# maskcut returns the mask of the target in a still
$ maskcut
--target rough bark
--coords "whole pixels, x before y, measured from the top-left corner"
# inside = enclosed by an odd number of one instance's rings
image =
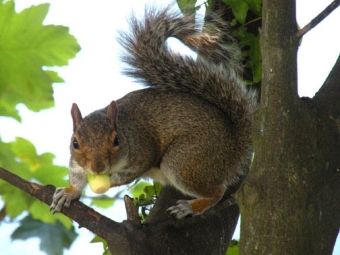
[[[340,140],[339,131],[340,95],[339,68],[340,64],[338,60],[332,72],[320,91],[313,99],[299,98],[297,94],[297,63],[296,59],[299,35],[295,18],[295,0],[263,0],[263,16],[261,36],[261,47],[263,63],[263,74],[260,106],[255,116],[253,134],[255,155],[251,171],[238,193],[237,199],[242,214],[240,253],[249,255],[260,254],[282,255],[287,254],[315,254],[324,255],[331,254],[339,229],[340,214],[338,213],[340,208],[340,165],[339,148]]]

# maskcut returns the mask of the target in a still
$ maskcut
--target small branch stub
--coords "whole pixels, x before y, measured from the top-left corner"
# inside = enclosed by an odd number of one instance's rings
[[[134,199],[130,198],[129,196],[125,195],[124,198],[125,207],[127,215],[127,220],[132,222],[135,225],[141,225],[141,220],[138,213],[138,207],[137,207],[135,202]]]

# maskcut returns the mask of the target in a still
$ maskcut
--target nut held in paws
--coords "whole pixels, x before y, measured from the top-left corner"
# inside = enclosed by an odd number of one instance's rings
[[[92,191],[98,194],[101,194],[106,192],[110,187],[110,176],[107,174],[101,174],[103,175],[95,174],[88,174],[88,182]]]

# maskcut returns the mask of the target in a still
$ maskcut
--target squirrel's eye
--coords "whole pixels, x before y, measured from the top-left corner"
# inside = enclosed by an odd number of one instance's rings
[[[73,141],[73,145],[74,149],[79,149],[80,147],[78,142],[75,138]]]
[[[113,146],[118,146],[119,144],[119,140],[118,135],[116,135],[114,141],[113,142]]]

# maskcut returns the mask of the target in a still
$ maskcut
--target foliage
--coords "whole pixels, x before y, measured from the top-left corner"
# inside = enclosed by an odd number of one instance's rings
[[[247,73],[245,78],[249,84],[255,84],[261,82],[262,69],[259,34],[259,29],[261,22],[261,8],[262,0],[223,0],[229,9],[228,17],[231,17],[229,21],[230,23],[232,35],[237,38],[241,47],[244,60],[244,65],[246,69]],[[184,13],[189,10],[197,9],[201,6],[196,6],[197,0],[178,0],[177,2],[180,9]],[[208,10],[211,6],[211,1],[206,1],[205,5]]]
[[[38,155],[34,146],[27,140],[22,138],[18,138],[14,141],[9,143],[3,143],[0,139],[0,146],[1,150],[0,157],[0,165],[7,169],[11,169],[11,171],[22,178],[44,184],[54,183],[63,186],[67,185],[67,181],[65,179],[68,173],[67,168],[59,166],[53,164],[54,155],[50,153],[46,153]],[[5,205],[7,215],[12,219],[16,218],[24,212],[28,211],[34,219],[40,220],[46,223],[55,224],[58,219],[66,228],[70,229],[72,224],[69,219],[61,215],[52,216],[47,206],[32,198],[20,190],[5,182],[0,180],[0,192],[1,198]]]
[[[178,0],[177,3],[180,10],[184,13],[188,11],[189,10],[195,10],[197,0]]]
[[[71,231],[67,229],[58,221],[54,224],[45,224],[41,221],[35,220],[30,216],[26,216],[23,220],[20,221],[20,226],[12,233],[11,238],[14,240],[19,240],[17,239],[25,240],[32,237],[37,237],[41,240],[40,245],[40,249],[48,254],[53,255],[57,255],[62,254],[64,247],[69,248],[77,236],[72,226]]]
[[[116,195],[114,198],[113,198],[106,195],[99,195],[101,196],[92,197],[91,200],[90,206],[96,206],[101,208],[106,209],[114,205]]]
[[[19,13],[14,12],[14,1],[0,2],[0,29],[1,33],[0,40],[0,93],[1,97],[0,104],[0,115],[7,116],[20,120],[20,116],[15,108],[18,103],[24,103],[30,110],[37,111],[54,106],[52,83],[63,82],[56,72],[50,70],[46,70],[42,67],[62,66],[67,64],[69,59],[74,57],[80,48],[75,38],[68,33],[68,28],[62,26],[44,25],[42,23],[48,11],[49,5],[43,4],[26,9]]]
[[[95,236],[91,241],[91,243],[102,243],[103,245],[103,255],[111,255],[111,253],[108,248],[107,242],[105,240],[98,236]]]
[[[229,245],[226,255],[238,255],[239,253],[239,241],[235,240],[232,240]]]
[[[14,1],[0,1],[0,116],[7,116],[20,121],[21,117],[16,109],[17,103],[24,103],[30,110],[37,111],[54,106],[52,83],[64,82],[55,71],[47,70],[47,67],[67,65],[69,59],[74,57],[80,48],[75,38],[69,34],[67,27],[42,24],[49,8],[48,3],[28,8],[19,13],[15,12]],[[71,220],[61,214],[53,215],[49,212],[48,206],[39,202],[20,190],[5,182],[0,179],[0,197],[5,206],[1,210],[11,221],[23,215],[29,215],[20,221],[20,225],[12,235],[12,239],[26,239],[32,237],[39,237],[41,241],[40,248],[48,254],[61,254],[64,247],[68,249],[76,236]],[[55,165],[53,161],[55,156],[49,153],[38,154],[33,144],[24,138],[18,138],[14,141],[7,143],[3,142],[0,136],[0,166],[11,171],[22,178],[42,184],[53,184],[59,186],[65,186],[69,183],[65,179],[68,174],[67,168]],[[50,244],[52,235],[54,245]]]
[[[148,211],[151,209],[155,202],[161,190],[161,185],[155,181],[152,186],[151,184],[147,182],[138,182],[137,184],[133,186],[130,190],[130,192],[140,210],[140,215],[142,219],[144,222],[148,214]]]
[[[260,15],[261,11],[261,2],[263,1],[257,0],[223,0],[223,2],[230,6],[234,15],[236,19],[239,23],[244,24],[246,20],[248,13],[248,11],[252,11],[258,15]]]
[[[262,73],[262,62],[260,47],[259,30],[261,18],[261,0],[223,0],[226,5],[230,6],[234,18],[231,22],[233,36],[237,38],[242,48],[242,52],[244,59],[244,66],[250,70],[251,75],[248,75],[246,78],[250,84],[254,84],[260,82]]]

